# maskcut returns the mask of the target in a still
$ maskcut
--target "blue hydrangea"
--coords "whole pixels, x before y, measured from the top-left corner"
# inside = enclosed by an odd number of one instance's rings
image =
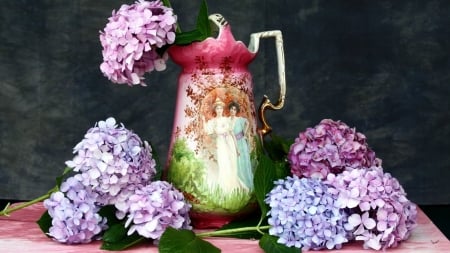
[[[270,207],[268,223],[271,227],[268,234],[278,237],[278,242],[287,246],[301,248],[306,250],[311,249],[316,250],[325,248],[330,249],[336,248],[340,249],[343,243],[347,242],[347,232],[344,227],[347,220],[347,216],[342,209],[338,208],[335,204],[336,198],[332,195],[328,193],[328,186],[318,179],[312,178],[299,178],[296,176],[279,180],[275,182],[275,186],[267,196],[265,201]]]

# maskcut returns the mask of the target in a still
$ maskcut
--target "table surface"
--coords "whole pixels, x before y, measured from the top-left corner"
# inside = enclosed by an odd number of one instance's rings
[[[100,249],[101,243],[100,241],[79,245],[69,245],[61,244],[50,239],[43,234],[36,222],[45,210],[41,202],[39,203],[15,212],[8,217],[0,217],[0,253],[37,252],[45,253],[54,252],[63,252],[67,253],[76,252],[110,252]],[[387,252],[399,253],[414,252],[450,252],[450,242],[445,236],[432,222],[420,208],[418,211],[418,225],[413,231],[411,237],[407,240],[401,243],[399,247],[388,249]],[[208,238],[209,241],[224,252],[245,252],[264,253],[258,246],[258,241],[227,238]],[[337,253],[376,252],[381,251],[363,250],[361,242],[352,242],[344,245],[342,249],[333,251]],[[127,250],[126,252],[135,253],[145,252],[147,253],[158,252],[157,247],[149,244],[141,244]]]

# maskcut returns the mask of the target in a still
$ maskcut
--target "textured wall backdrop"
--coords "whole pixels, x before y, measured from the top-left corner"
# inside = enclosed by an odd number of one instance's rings
[[[289,138],[327,118],[341,120],[367,136],[369,144],[383,161],[383,168],[398,178],[408,192],[410,199],[420,204],[450,204],[450,114],[449,110],[450,74],[450,1],[443,0],[419,1],[390,1],[260,0],[224,1],[209,0],[210,13],[218,12],[223,14],[231,24],[236,38],[248,43],[249,33],[275,29],[281,29],[284,34],[288,93],[285,109],[281,112],[268,112],[276,134]],[[45,192],[54,185],[54,178],[62,172],[66,160],[72,158],[72,147],[82,139],[84,133],[98,121],[113,116],[153,145],[164,163],[166,158],[175,102],[176,80],[179,68],[170,62],[166,72],[146,75],[148,87],[130,87],[112,84],[98,70],[102,59],[98,36],[112,10],[132,1],[108,0],[45,0],[23,1],[2,1],[0,11],[0,199],[31,199]],[[276,100],[278,91],[273,41],[268,40],[263,42],[259,55],[251,67],[254,77],[256,98],[266,94]],[[171,0],[185,30],[192,28],[200,1]]]

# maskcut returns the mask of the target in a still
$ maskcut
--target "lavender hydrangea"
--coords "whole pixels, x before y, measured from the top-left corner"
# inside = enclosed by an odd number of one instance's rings
[[[51,194],[50,198],[44,200],[44,205],[48,210],[50,217],[52,217],[52,225],[49,229],[48,235],[58,242],[69,244],[89,243],[93,240],[100,238],[99,234],[107,228],[106,219],[101,217],[98,213],[99,207],[95,205],[95,194],[83,185],[77,180],[72,177],[64,182],[61,186],[61,190]]]
[[[360,167],[370,167],[373,165],[381,165],[381,160],[375,157],[375,152],[371,150],[366,142],[366,137],[344,123],[339,121],[334,121],[330,119],[325,119],[313,128],[309,128],[305,131],[300,133],[299,136],[291,146],[288,155],[288,160],[290,164],[292,174],[302,177],[312,177],[325,178],[328,173],[339,173],[347,168]]]
[[[312,249],[316,250],[325,248],[330,249],[336,248],[339,249],[343,243],[347,242],[347,232],[343,226],[347,221],[347,216],[344,211],[336,206],[336,196],[328,193],[328,186],[318,179],[312,178],[300,178],[295,176],[282,179],[275,182],[275,186],[267,196],[265,201],[270,207],[268,222],[270,226],[269,234],[279,237],[278,242],[289,247],[293,246],[307,250]]]
[[[337,197],[337,203],[340,208],[345,208],[349,215],[348,220],[345,225],[347,229],[352,231],[353,238],[364,242],[364,248],[371,248],[376,250],[385,249],[391,247],[396,247],[400,241],[406,240],[410,235],[411,231],[416,225],[416,218],[417,214],[416,205],[406,198],[406,193],[396,178],[392,177],[390,173],[384,173],[382,168],[374,166],[368,169],[366,168],[361,169],[355,168],[337,175],[329,174],[326,180],[327,184],[331,185],[330,193]]]
[[[116,202],[125,201],[130,194],[134,192],[135,188],[148,184],[156,173],[156,163],[152,156],[152,149],[146,142],[142,142],[138,135],[127,129],[122,125],[118,126],[114,118],[109,118],[105,121],[99,121],[93,128],[89,129],[85,135],[83,140],[74,147],[75,157],[71,160],[67,161],[66,165],[78,173],[74,176],[76,180],[80,181],[83,185],[92,189],[98,196],[96,199],[99,205],[115,204]]]
[[[193,229],[190,225],[190,219],[188,214],[191,206],[185,200],[183,194],[176,189],[169,183],[165,181],[155,181],[150,184],[142,187],[135,190],[135,193],[130,196],[126,202],[116,204],[117,212],[116,214],[119,219],[127,218],[125,226],[129,227],[128,236],[136,232],[143,237],[155,239],[156,243],[168,226],[172,227],[176,229]]]
[[[102,47],[103,62],[100,66],[101,70],[106,77],[113,82],[121,84],[135,85],[140,84],[145,86],[143,75],[146,73],[154,70],[161,71],[165,69],[168,57],[166,53],[161,55],[156,51],[164,46],[175,42],[175,29],[177,17],[173,14],[173,9],[165,6],[161,1],[148,1],[140,0],[130,5],[123,4],[117,12],[113,11],[112,16],[107,20],[109,21],[103,31],[100,31],[100,39]]]

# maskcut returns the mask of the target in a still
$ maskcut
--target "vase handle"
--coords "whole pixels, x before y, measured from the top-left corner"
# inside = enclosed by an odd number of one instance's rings
[[[258,116],[262,124],[261,128],[258,129],[258,133],[261,138],[270,133],[272,130],[271,126],[267,122],[265,115],[265,110],[269,109],[274,110],[280,110],[284,106],[286,89],[285,64],[282,35],[281,31],[278,30],[268,31],[256,33],[251,34],[248,50],[254,53],[258,52],[260,38],[264,38],[275,37],[275,43],[277,56],[278,72],[280,92],[277,104],[272,104],[270,100],[267,95],[264,95],[263,99],[259,107],[258,112]]]

